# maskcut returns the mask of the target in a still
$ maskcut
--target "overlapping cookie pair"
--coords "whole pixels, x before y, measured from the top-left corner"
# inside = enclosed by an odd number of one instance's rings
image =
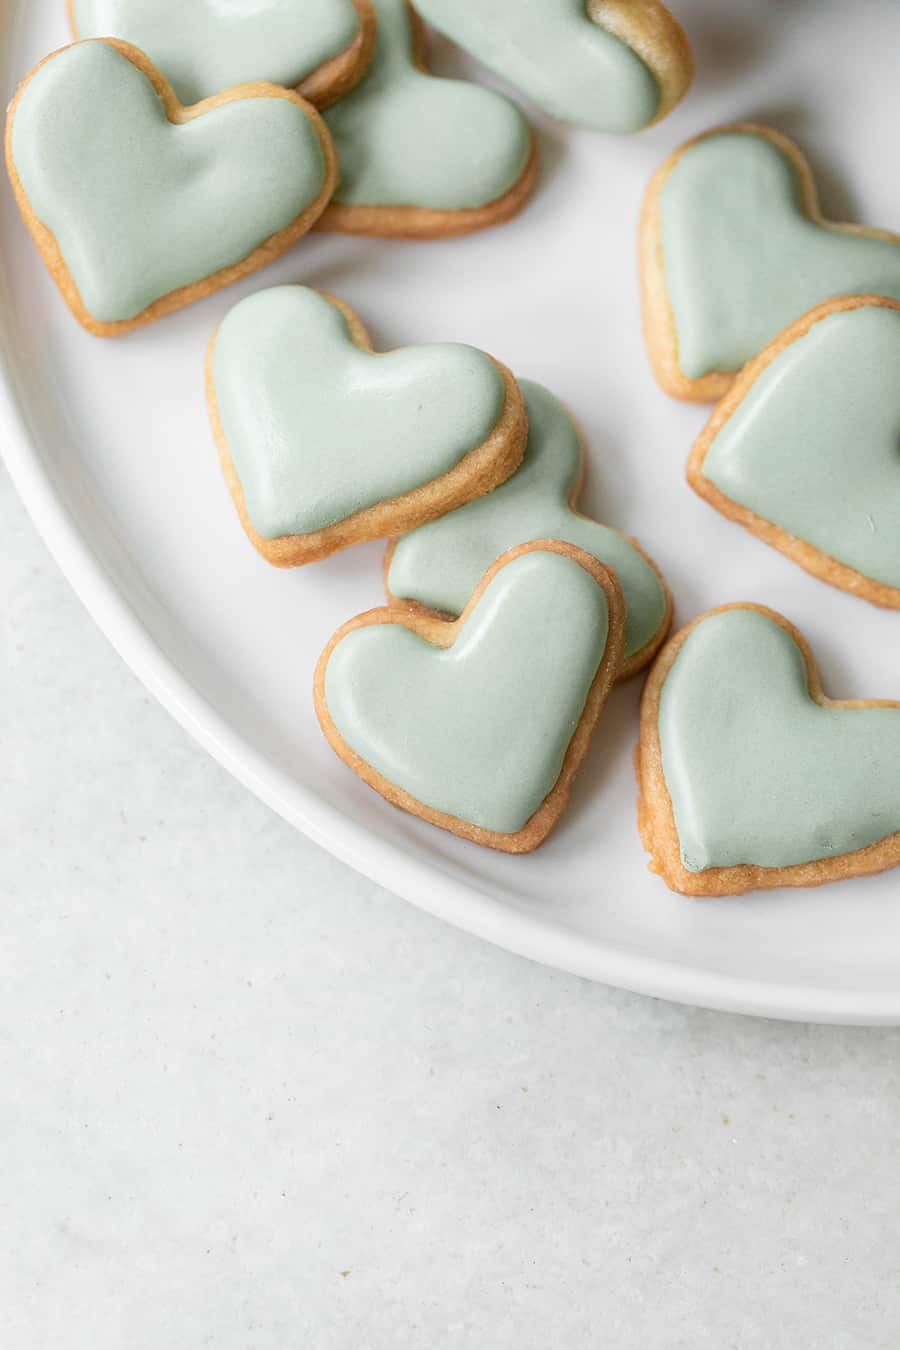
[[[254,295],[226,317],[209,351],[210,410],[227,479],[247,534],[270,563],[298,566],[365,539],[388,538],[386,607],[349,621],[327,647],[316,674],[315,701],[326,737],[357,773],[392,802],[475,841],[518,853],[537,846],[558,818],[612,683],[648,663],[667,634],[672,606],[660,574],[632,542],[575,512],[582,449],[570,416],[545,389],[523,383],[483,353],[449,345],[374,355],[357,317],[338,301],[293,286]],[[432,238],[479,228],[512,216],[532,192],[538,171],[533,134],[518,107],[494,91],[427,75],[419,20],[405,0],[269,0],[223,10],[207,0],[68,0],[75,44],[49,57],[23,82],[7,117],[6,160],[22,214],[71,309],[90,331],[110,336],[148,322],[267,264],[314,226],[358,233]],[[689,481],[712,504],[823,579],[884,606],[899,608],[896,375],[900,344],[900,238],[882,231],[825,222],[807,164],[794,144],[768,129],[740,123],[693,139],[667,159],[648,190],[641,232],[645,326],[653,367],[666,391],[695,402],[723,398],[690,456]],[[638,764],[641,833],[657,868],[675,890],[716,895],[872,872],[900,861],[899,706],[828,701],[801,635],[775,612],[740,604],[701,617],[660,652],[645,690]],[[554,115],[605,130],[632,131],[665,115],[687,86],[691,58],[679,28],[657,0],[421,0],[426,18]]]
[[[820,215],[812,174],[796,145],[769,129],[742,124],[700,136],[670,157],[649,186],[642,227],[645,324],[654,369],[667,392],[699,402],[722,396],[688,461],[688,482],[704,499],[816,576],[878,605],[900,609],[900,238],[884,231],[826,223]],[[776,886],[806,886],[883,870],[900,862],[900,705],[877,700],[833,701],[824,696],[810,648],[783,616],[756,605],[733,605],[703,616],[670,640],[650,674],[643,701],[638,767],[641,834],[654,866],[672,888],[690,895],[723,895]]]
[[[698,137],[669,157],[649,186],[642,225],[643,294],[647,340],[655,372],[666,391],[694,401],[721,400],[692,453],[687,474],[692,487],[716,507],[823,579],[887,607],[900,608],[900,550],[896,545],[900,503],[894,460],[900,409],[896,392],[900,335],[900,236],[868,227],[831,224],[821,217],[812,172],[798,147],[768,128],[739,123]]]
[[[374,354],[360,320],[343,302],[300,285],[263,290],[239,303],[225,318],[209,346],[207,385],[210,414],[226,478],[246,532],[262,556],[279,567],[310,563],[365,539],[389,538],[384,576],[389,604],[345,623],[323,654],[314,683],[317,712],[328,741],[357,774],[391,802],[471,840],[513,853],[535,848],[558,820],[612,684],[646,665],[663,641],[671,620],[671,599],[658,571],[633,540],[575,511],[585,458],[578,430],[564,406],[541,385],[516,381],[507,369],[476,348],[445,343]]]
[[[205,0],[66,0],[75,44],[52,54],[24,79],[9,109],[6,139],[7,167],[24,220],[64,297],[80,322],[97,336],[117,335],[158,318],[268,264],[313,228],[394,237],[437,238],[477,230],[507,220],[522,208],[538,183],[536,136],[518,106],[496,90],[428,74],[422,22],[407,0],[246,0],[224,6]],[[452,6],[429,3],[429,18],[557,113],[611,131],[633,130],[660,118],[681,97],[691,77],[691,57],[683,34],[660,0],[574,4],[569,0],[455,0]]]

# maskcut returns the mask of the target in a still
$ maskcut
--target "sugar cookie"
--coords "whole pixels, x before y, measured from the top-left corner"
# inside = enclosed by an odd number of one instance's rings
[[[338,630],[319,659],[314,688],[317,714],[331,747],[363,781],[397,806],[473,842],[516,854],[536,849],[558,820],[620,665],[624,639],[624,606],[617,580],[595,558],[565,543],[540,540],[511,550],[491,566],[459,620],[451,623],[424,613],[387,607],[358,616]]]
[[[375,0],[379,26],[375,55],[368,73],[353,93],[327,112],[326,120],[336,142],[341,162],[341,182],[318,228],[356,234],[427,238],[457,235],[501,223],[520,211],[536,186],[538,170],[536,142],[522,113],[512,102],[492,90],[465,81],[442,79],[427,74],[422,26],[406,0]]]
[[[292,88],[318,107],[325,107],[350,91],[364,74],[374,51],[376,23],[371,0],[261,0],[171,0],[66,0],[71,30],[75,38],[116,37],[140,48],[165,76],[182,104],[189,105],[245,83],[265,81]]]
[[[645,335],[654,371],[663,389],[677,397],[698,402],[715,401],[729,389],[736,372],[797,319],[824,300],[847,294],[880,294],[900,299],[900,236],[858,225],[839,225],[823,220],[811,171],[799,148],[775,130],[751,124],[737,124],[706,132],[677,149],[655,174],[646,193],[641,228],[642,291]]]
[[[461,505],[505,479],[520,464],[528,431],[522,396],[510,373],[484,353],[462,344],[442,343],[374,354],[364,327],[348,305],[303,286],[282,286],[254,293],[229,311],[210,344],[207,367],[208,407],[226,478],[248,537],[263,556],[277,566],[299,566],[364,540],[388,537]]]
[[[520,381],[530,426],[523,464],[502,486],[461,508],[391,542],[385,562],[385,579],[389,600],[416,603],[433,612],[454,617],[462,611],[491,562],[514,545],[542,538],[559,539],[584,549],[615,572],[622,587],[627,609],[625,662],[621,673],[624,678],[647,664],[663,642],[671,620],[671,597],[657,569],[632,540],[574,510],[583,480],[584,452],[579,430],[569,412],[549,391],[534,382]]]
[[[693,447],[687,474],[692,487],[716,508],[825,581],[882,606],[900,607],[900,302],[876,297],[849,297],[827,302],[792,325],[743,370]]]
[[[140,51],[122,42],[101,39],[82,41],[49,56],[22,83],[9,109],[6,131],[6,162],[20,211],[56,284],[78,320],[96,336],[114,336],[152,321],[241,278],[275,259],[310,229],[333,191],[338,169],[332,142],[318,113],[295,93],[267,84],[244,86],[192,108],[183,108],[162,76]]]
[[[422,16],[555,117],[604,132],[634,132],[663,118],[683,97],[693,78],[693,56],[683,29],[661,0],[417,0]]]
[[[653,867],[673,890],[692,895],[727,895],[780,886],[810,886],[882,871],[900,862],[900,704],[866,700],[832,701],[824,696],[812,654],[799,632],[781,615],[754,605],[734,605],[711,611],[683,629],[663,649],[649,676],[642,701],[640,745],[637,756],[640,831]]]

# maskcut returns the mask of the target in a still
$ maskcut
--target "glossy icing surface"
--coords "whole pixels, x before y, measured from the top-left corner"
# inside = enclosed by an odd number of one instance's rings
[[[665,779],[671,798],[685,867],[691,871],[745,864],[785,867],[857,850],[900,830],[900,708],[834,709],[821,707],[809,698],[805,661],[793,638],[774,620],[757,612],[735,609],[706,618],[687,636],[661,690],[659,728]]]
[[[499,369],[483,352],[457,343],[404,348],[381,356],[362,351],[353,343],[343,313],[318,292],[301,286],[283,286],[257,292],[233,307],[219,328],[213,354],[213,374],[219,412],[229,451],[244,492],[248,514],[256,532],[268,538],[312,532],[444,475],[489,436],[500,416],[506,395]]]
[[[715,371],[738,370],[793,321],[823,301],[842,294],[879,294],[900,299],[900,242],[857,236],[812,222],[802,211],[794,167],[778,146],[760,134],[725,132],[701,140],[683,153],[664,182],[660,195],[661,233],[666,284],[675,319],[680,368],[691,379]]]
[[[604,591],[578,563],[556,554],[538,551],[519,557],[496,573],[451,649],[440,650],[399,625],[376,625],[351,631],[334,649],[326,671],[326,698],[331,717],[347,744],[379,773],[429,807],[484,828],[506,833],[519,831],[553,788],[606,647],[609,612]]]
[[[790,344],[760,376],[708,448],[703,474],[729,497],[842,562],[882,583],[900,587],[900,311],[868,306],[832,315],[816,323],[808,334]]]
[[[490,68],[517,87],[555,117],[603,131],[628,132],[642,128],[655,118],[659,103],[659,88],[653,73],[635,51],[589,18],[584,0],[421,0],[417,7],[424,17]]]
[[[239,84],[263,80],[295,88],[317,68],[349,47],[356,38],[360,22],[352,0],[239,0],[74,0],[73,13],[78,37],[116,37],[134,44],[146,53],[168,79],[182,103],[190,104]]]
[[[512,477],[488,494],[443,517],[408,533],[397,541],[388,576],[389,589],[394,597],[415,600],[440,612],[459,615],[490,564],[510,547],[542,538],[552,538],[575,544],[611,567],[617,573],[627,603],[626,656],[631,656],[653,638],[664,619],[666,604],[663,587],[655,571],[632,545],[615,531],[574,513],[567,504],[580,475],[581,447],[577,426],[564,406],[545,387],[529,381],[520,381],[529,419],[529,437],[522,466]]]
[[[375,0],[379,28],[372,65],[357,88],[324,114],[337,145],[341,162],[341,180],[334,200],[347,204],[417,206],[440,211],[481,207],[504,195],[521,178],[531,151],[529,126],[516,106],[496,92],[468,82],[435,78],[420,71],[413,62],[411,25],[404,0]]]
[[[134,317],[162,296],[246,258],[271,235],[292,223],[320,194],[327,172],[316,130],[304,109],[284,97],[235,101],[179,126],[169,122],[154,87],[127,58],[106,43],[92,40],[66,48],[43,65],[29,81],[18,103],[12,134],[13,161],[34,214],[53,233],[87,310],[98,320],[110,322]]]

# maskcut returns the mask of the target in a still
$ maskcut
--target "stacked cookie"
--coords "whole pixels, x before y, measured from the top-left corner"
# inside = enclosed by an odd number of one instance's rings
[[[537,847],[559,819],[613,684],[654,664],[644,692],[638,757],[640,832],[654,867],[676,891],[717,895],[877,871],[900,860],[900,705],[827,700],[803,638],[780,614],[751,603],[704,614],[668,642],[673,600],[659,571],[635,541],[577,511],[585,454],[574,418],[552,393],[473,347],[444,343],[374,353],[362,322],[344,300],[295,284],[257,291],[230,310],[209,341],[205,382],[210,421],[239,520],[255,549],[275,567],[307,565],[363,541],[385,539],[385,606],[345,621],[322,653],[313,682],[323,734],[345,764],[391,803],[476,843],[518,854]],[[91,333],[114,336],[156,319],[268,264],[313,228],[387,237],[439,238],[502,223],[523,207],[538,183],[537,141],[518,105],[494,90],[428,73],[421,20],[405,0],[269,0],[223,12],[208,0],[68,0],[75,43],[50,57],[24,81],[9,111],[5,152],[22,215],[68,305]],[[741,123],[699,135],[670,156],[649,184],[641,226],[642,290],[648,351],[660,385],[679,399],[720,402],[690,455],[688,482],[712,505],[825,580],[882,605],[900,609],[900,509],[894,487],[900,418],[894,411],[900,340],[900,241],[893,234],[823,221],[808,165],[794,145],[768,128]],[[423,17],[551,115],[605,132],[633,132],[666,116],[691,81],[691,55],[679,26],[658,0],[418,0]]]
[[[210,0],[67,0],[71,30],[80,41],[49,56],[23,81],[8,112],[6,162],[21,212],[52,275],[80,323],[99,336],[122,334],[209,294],[273,261],[313,228],[388,237],[440,238],[500,224],[521,210],[538,184],[536,137],[516,103],[489,88],[428,75],[422,22],[406,0],[277,0],[222,6]],[[642,0],[638,15],[617,13],[630,5],[604,3],[577,15],[574,6],[528,0],[515,23],[508,2],[473,0],[471,44],[479,53],[484,32],[503,32],[504,67],[529,89],[535,48],[557,34],[551,85],[574,67],[585,90],[596,80],[603,92],[585,103],[585,116],[593,125],[634,129],[663,115],[682,94],[691,77],[690,53],[680,29],[659,0]]]
[[[442,343],[374,354],[359,318],[342,301],[298,285],[259,291],[232,308],[212,340],[207,364],[209,408],[224,471],[245,530],[260,553],[276,566],[305,564],[366,539],[388,538],[385,575],[389,605],[344,624],[322,655],[315,681],[316,710],[331,745],[362,778],[392,802],[479,843],[515,853],[540,844],[561,812],[612,683],[646,665],[664,638],[672,615],[669,594],[656,568],[632,541],[574,511],[584,460],[579,434],[567,410],[542,386],[518,381],[483,351]]]
[[[900,238],[885,231],[824,221],[812,173],[801,151],[780,133],[751,123],[708,131],[672,153],[653,178],[646,196],[640,235],[645,329],[653,369],[666,392],[696,402],[720,400],[688,459],[688,482],[712,505],[825,581],[885,607],[900,608],[900,494],[896,489],[900,419],[897,394],[900,365]],[[661,654],[644,692],[638,765],[640,832],[655,867],[673,889],[689,894],[723,895],[783,885],[804,886],[876,872],[900,863],[900,705],[877,700],[833,701],[824,696],[812,654],[797,629],[777,612],[747,603],[711,611],[677,634]]]
[[[580,437],[567,411],[544,388],[519,384],[503,365],[473,348],[443,344],[375,355],[359,318],[341,301],[298,285],[261,291],[235,306],[211,338],[207,364],[207,401],[224,473],[245,531],[262,556],[276,566],[300,566],[367,539],[389,538],[386,608],[345,624],[325,651],[315,681],[316,706],[326,736],[345,760],[388,799],[475,841],[517,853],[537,846],[558,818],[611,685],[649,662],[670,626],[671,600],[658,571],[633,542],[574,511],[584,461]],[[500,223],[522,208],[537,182],[536,138],[516,104],[492,90],[428,75],[421,22],[406,0],[276,0],[224,13],[206,0],[69,0],[70,26],[81,41],[50,57],[24,81],[8,114],[7,161],[22,214],[67,302],[87,329],[102,336],[124,333],[228,284],[274,259],[313,227],[384,236],[441,237]],[[691,52],[664,5],[479,3],[430,8],[429,18],[556,113],[607,131],[635,130],[666,114],[691,77]]]

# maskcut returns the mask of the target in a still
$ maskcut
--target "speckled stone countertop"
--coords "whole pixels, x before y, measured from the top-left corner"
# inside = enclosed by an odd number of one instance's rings
[[[89,620],[39,542],[1,469],[0,652],[0,1151],[0,1341],[10,1350],[284,1350],[295,1345],[325,1350],[549,1350],[893,1348],[900,1319],[895,1230],[900,1195],[897,1031],[800,1027],[696,1011],[606,989],[527,963],[444,926],[350,872],[276,818],[194,745],[140,687]]]

